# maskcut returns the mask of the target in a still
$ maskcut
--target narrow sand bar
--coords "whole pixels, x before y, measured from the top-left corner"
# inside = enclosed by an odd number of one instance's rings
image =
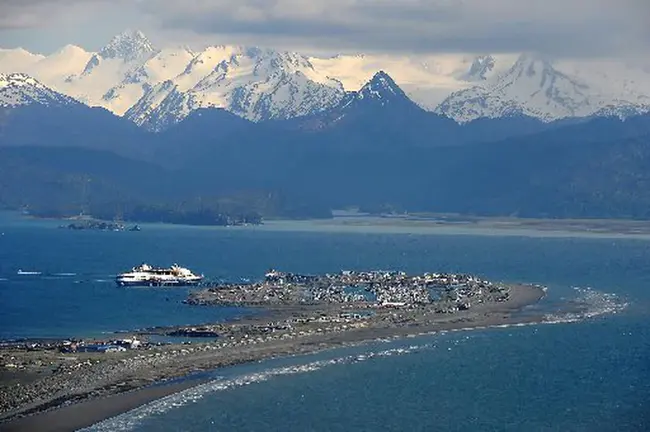
[[[90,400],[41,413],[21,418],[6,424],[0,424],[0,431],[13,432],[31,431],[46,432],[73,431],[88,427],[104,419],[110,418],[171,394],[176,393],[201,383],[202,381],[188,380],[184,382],[154,387],[148,387],[124,393],[116,394],[102,398]]]
[[[252,340],[247,337],[234,338],[221,345],[211,342],[192,344],[191,348],[171,345],[156,348],[145,356],[139,351],[101,355],[102,362],[87,368],[80,368],[71,374],[51,376],[35,382],[25,382],[20,390],[38,389],[40,395],[2,413],[0,419],[0,431],[71,431],[88,426],[138,407],[152,401],[202,383],[205,379],[192,378],[194,372],[210,371],[220,367],[284,356],[313,353],[328,349],[347,346],[377,339],[395,338],[460,329],[484,328],[505,325],[543,322],[543,316],[523,316],[515,313],[543,298],[546,292],[541,288],[525,285],[511,285],[508,301],[479,305],[471,309],[451,314],[438,314],[426,309],[411,311],[386,310],[386,316],[399,318],[395,321],[375,319],[365,323],[353,322],[334,326],[330,324],[310,323],[292,329],[291,333]],[[234,325],[261,325],[268,321],[269,316],[250,318]],[[151,386],[152,382],[160,382],[181,377],[190,377],[185,381]],[[283,311],[274,311],[273,320],[277,320]],[[2,388],[3,392],[12,392],[13,388]],[[295,309],[285,313],[295,314]]]

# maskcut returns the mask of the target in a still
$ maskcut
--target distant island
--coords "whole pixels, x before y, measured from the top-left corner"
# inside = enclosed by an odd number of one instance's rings
[[[211,219],[200,219],[189,217],[188,218],[178,217],[172,220],[138,220],[141,222],[156,222],[189,225],[235,226],[256,225],[262,224],[261,218],[244,218],[233,217],[225,215]],[[143,229],[137,224],[128,226],[121,222],[109,221],[94,219],[86,219],[61,225],[58,227],[73,230],[117,231],[130,231],[137,232]]]
[[[50,196],[45,190],[28,204],[24,204],[24,200],[17,195],[14,204],[3,206],[0,195],[0,209],[19,210],[23,215],[38,218],[73,220],[67,227],[71,229],[92,229],[121,231],[126,229],[123,224],[157,223],[206,226],[232,226],[261,225],[265,219],[332,219],[332,211],[322,205],[314,205],[305,203],[297,204],[288,201],[277,194],[252,192],[227,195],[216,197],[195,197],[180,201],[172,197],[161,200],[152,197],[144,196],[134,200],[118,197],[110,198],[99,191],[93,193],[90,187],[84,200],[77,197],[74,190],[64,192],[63,196]]]
[[[118,222],[105,221],[92,219],[85,219],[58,226],[60,227],[58,228],[74,230],[84,230],[107,231],[142,231],[138,224],[127,227],[125,224]]]
[[[23,211],[23,214],[38,218],[50,218],[72,220],[69,224],[61,225],[60,228],[67,228],[73,230],[127,231],[140,231],[141,229],[138,223],[160,223],[190,225],[219,226],[232,226],[259,225],[263,223],[262,217],[258,212],[252,211],[237,213],[223,213],[209,208],[198,210],[179,208],[146,206],[148,207],[137,207],[129,210],[125,213],[121,213],[119,218],[113,217],[114,213],[109,210],[96,207],[91,215],[84,214],[71,216],[65,210],[49,209],[40,209]],[[134,224],[127,227],[126,223]]]

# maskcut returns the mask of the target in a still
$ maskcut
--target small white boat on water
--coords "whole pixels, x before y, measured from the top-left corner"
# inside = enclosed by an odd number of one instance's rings
[[[197,285],[204,279],[204,275],[197,275],[188,269],[175,264],[168,268],[154,267],[148,264],[144,263],[139,266],[133,267],[131,271],[119,274],[116,278],[116,283],[120,286],[190,286]]]

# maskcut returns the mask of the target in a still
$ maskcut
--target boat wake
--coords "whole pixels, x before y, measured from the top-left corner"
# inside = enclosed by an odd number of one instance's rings
[[[357,351],[353,354],[326,359],[309,361],[304,357],[295,358],[303,363],[273,367],[268,364],[266,369],[250,373],[243,373],[232,376],[221,376],[211,381],[165,397],[149,403],[128,412],[103,421],[83,430],[84,432],[129,431],[140,427],[149,419],[197,402],[214,393],[263,382],[279,377],[313,372],[337,365],[347,365],[364,362],[377,358],[422,352],[437,349],[452,350],[453,346],[471,339],[472,335],[461,338],[455,338],[444,341],[439,339],[429,342],[413,340],[409,346],[406,338],[389,338],[375,339],[374,343],[389,344],[400,343],[399,347],[384,349],[375,345],[371,347],[366,346],[362,352]],[[573,288],[578,296],[568,301],[568,307],[564,307],[559,311],[545,314],[542,321],[515,323],[481,327],[462,328],[416,335],[412,337],[451,334],[455,332],[525,327],[543,324],[572,323],[609,314],[617,314],[629,305],[616,294],[605,293],[588,288]]]
[[[21,277],[33,276],[27,279],[60,280],[68,280],[75,284],[96,283],[114,283],[115,277],[114,275],[97,274],[89,273],[63,272],[53,272],[53,273],[31,270],[30,271],[19,269],[15,274]],[[0,278],[0,281],[8,281],[8,278]]]
[[[43,272],[35,271],[24,271],[19,269],[17,272],[18,275],[41,275],[42,273]]]
[[[545,314],[544,319],[544,323],[569,323],[581,321],[606,315],[616,314],[628,307],[628,303],[618,296],[614,294],[601,292],[588,288],[574,287],[577,297],[569,301],[570,311]]]
[[[44,278],[60,278],[73,277],[78,275],[77,273],[69,272],[44,273],[41,271],[30,270],[30,271],[19,269],[16,273],[17,275],[30,276],[41,276]]]

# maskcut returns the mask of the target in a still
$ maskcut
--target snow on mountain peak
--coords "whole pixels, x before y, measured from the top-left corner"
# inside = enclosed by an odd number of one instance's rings
[[[559,71],[550,60],[531,54],[522,54],[509,69],[480,85],[453,93],[435,110],[460,122],[470,121],[480,117],[494,118],[518,114],[528,115],[548,122],[559,118],[590,115],[598,109],[602,104],[597,92],[584,82]]]
[[[373,77],[357,91],[348,92],[337,108],[339,118],[334,121],[338,121],[347,115],[346,113],[361,107],[373,109],[382,109],[389,106],[393,107],[398,106],[409,109],[418,107],[404,92],[387,73],[383,71],[379,71],[373,75]]]
[[[0,107],[14,107],[23,105],[38,104],[50,106],[57,106],[78,103],[73,99],[59,93],[47,87],[29,75],[22,73],[16,73],[12,74],[0,74]]]
[[[313,113],[334,106],[343,98],[344,92],[340,83],[315,70],[308,58],[300,54],[253,47],[213,46],[193,58],[183,72],[171,80],[172,84],[154,86],[126,113],[127,117],[154,130],[167,126],[181,120],[194,110],[209,107],[224,108],[242,117],[255,121],[289,118]]]
[[[396,99],[409,99],[402,90],[388,74],[382,70],[380,70],[357,92],[357,98],[362,99],[373,99],[381,102],[382,105]]]
[[[22,73],[13,73],[11,74],[0,74],[0,89],[11,86],[16,87],[33,86],[37,87],[42,86],[38,81],[26,74]]]
[[[50,87],[92,106],[103,106],[119,116],[129,113],[138,124],[146,123],[148,115],[157,116],[161,124],[182,119],[193,110],[204,107],[221,107],[252,120],[260,120],[312,114],[351,99],[370,101],[379,106],[413,100],[421,107],[463,122],[482,117],[527,115],[546,120],[572,116],[585,116],[599,114],[626,116],[646,110],[650,103],[650,70],[626,65],[611,59],[552,61],[534,54],[433,54],[411,55],[389,54],[343,54],[321,57],[265,48],[215,44],[197,52],[181,47],[155,48],[141,31],[126,31],[116,36],[96,54],[70,44],[50,56],[35,55],[22,50],[0,50],[0,72],[24,72]]]
[[[149,55],[153,54],[156,50],[146,36],[140,31],[133,31],[127,30],[113,37],[110,42],[97,53],[99,57],[106,59],[111,59],[118,58],[127,61],[131,61]]]

